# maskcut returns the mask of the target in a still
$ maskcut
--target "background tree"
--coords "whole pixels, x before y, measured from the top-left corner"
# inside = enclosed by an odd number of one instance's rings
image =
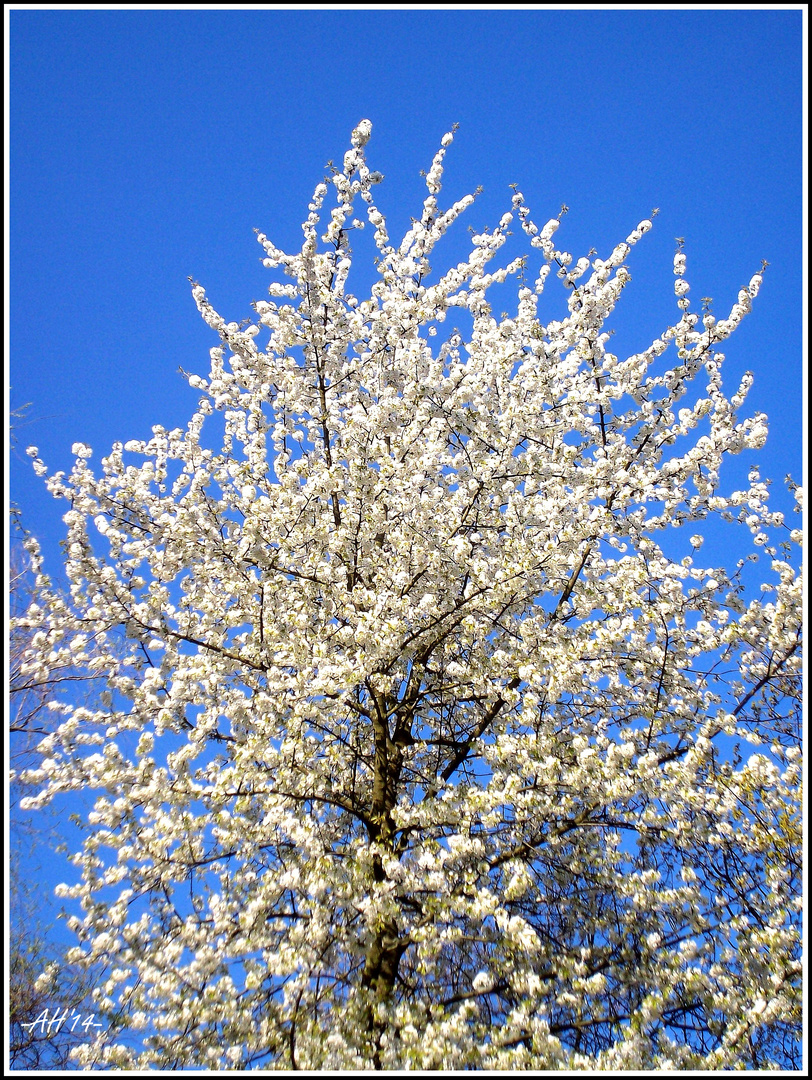
[[[9,877],[8,909],[9,925],[8,969],[9,1067],[13,1070],[36,1070],[69,1069],[74,1066],[70,1059],[71,1049],[88,1040],[88,1028],[84,1024],[94,1022],[91,998],[95,975],[77,964],[65,962],[65,947],[55,935],[53,926],[44,922],[42,912],[48,908],[41,884],[22,870],[20,852],[12,850]]]
[[[10,693],[9,730],[10,759],[16,778],[10,788],[10,831],[8,895],[8,974],[9,1062],[10,1069],[70,1069],[70,1049],[87,1039],[87,1029],[80,1025],[90,1013],[90,995],[99,973],[65,962],[66,946],[46,919],[51,899],[43,893],[39,860],[60,843],[53,819],[41,813],[37,819],[19,812],[19,804],[29,788],[20,781],[20,773],[39,760],[35,750],[44,735],[52,730],[48,705],[58,692],[58,687],[47,682],[33,683],[21,673],[32,632],[17,624],[10,635],[9,648]],[[17,537],[13,537],[9,575],[10,608],[12,617],[18,617],[31,603],[31,579]],[[12,511],[16,532],[22,534],[18,510]]]
[[[741,290],[726,320],[691,312],[682,243],[673,262],[679,319],[643,351],[622,359],[610,352],[606,322],[631,277],[625,261],[652,222],[644,221],[606,257],[573,258],[552,243],[561,216],[537,228],[519,191],[496,228],[473,236],[469,258],[442,273],[431,270],[434,246],[474,197],[442,209],[438,200],[448,133],[427,174],[424,208],[398,246],[392,245],[363,153],[372,125],[360,122],[342,164],[314,191],[300,252],[285,254],[260,233],[267,267],[285,272],[247,325],[225,321],[193,283],[198,310],[219,337],[208,377],[188,376],[201,401],[186,430],[155,427],[151,440],[114,445],[95,477],[80,443],[72,473],[49,477],[50,491],[67,499],[69,603],[40,578],[36,602],[21,623],[33,633],[24,671],[40,679],[63,663],[105,675],[108,689],[99,708],[60,706],[64,719],[26,780],[42,785],[33,807],[80,788],[98,792],[81,861],[83,880],[60,891],[82,901],[77,958],[111,965],[95,1001],[109,1029],[82,1049],[80,1062],[113,1067],[723,1068],[797,1064],[800,1015],[800,576],[789,551],[801,536],[768,507],[767,486],[752,467],[745,490],[724,493],[719,472],[726,457],[764,444],[765,417],[738,418],[752,375],[724,394],[720,346],[750,309],[762,275]],[[703,537],[686,529],[710,519],[756,546],[729,569],[696,564]],[[372,224],[379,277],[363,302],[349,292],[350,238]],[[531,249],[498,270],[488,268],[517,218]],[[568,292],[561,318],[541,322],[538,302],[552,273]],[[518,275],[516,313],[495,320],[487,297]],[[760,593],[750,600],[747,559],[767,556]],[[217,444],[202,429],[218,411],[224,420]]]

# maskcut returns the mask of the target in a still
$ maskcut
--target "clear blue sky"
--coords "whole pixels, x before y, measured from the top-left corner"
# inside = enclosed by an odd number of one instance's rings
[[[727,344],[731,384],[745,368],[756,372],[747,411],[764,410],[771,420],[771,438],[760,458],[777,485],[789,470],[800,480],[801,444],[802,152],[801,75],[802,14],[799,10],[451,10],[13,11],[10,15],[10,300],[11,407],[32,403],[11,460],[12,496],[55,560],[65,507],[48,497],[23,450],[34,442],[50,470],[71,468],[74,440],[92,445],[96,463],[114,441],[147,436],[152,425],[185,426],[197,398],[176,369],[205,373],[214,336],[197,315],[186,277],[200,280],[220,314],[239,322],[268,287],[252,228],[261,228],[280,246],[297,247],[309,197],[329,158],[340,160],[360,117],[374,122],[367,158],[386,178],[378,199],[393,221],[392,236],[406,229],[426,193],[418,170],[427,168],[445,130],[459,121],[441,197],[456,198],[482,184],[485,193],[445,246],[456,262],[468,225],[494,224],[509,205],[509,183],[517,183],[541,224],[565,203],[571,208],[556,239],[577,257],[595,246],[603,255],[656,206],[662,211],[629,262],[634,280],[617,313],[624,331],[612,346],[631,354],[676,317],[671,266],[675,236],[685,236],[691,297],[714,296],[716,315],[723,315],[764,258],[771,264],[753,313]]]
[[[494,225],[510,203],[509,183],[517,183],[540,224],[569,204],[557,241],[578,258],[593,246],[604,256],[657,206],[655,229],[634,249],[629,264],[634,278],[619,307],[616,352],[635,353],[677,318],[672,269],[675,236],[684,237],[692,299],[713,295],[715,314],[723,316],[764,258],[771,263],[753,312],[726,345],[731,393],[746,368],[756,373],[746,412],[765,411],[771,420],[771,440],[759,459],[776,482],[776,506],[788,506],[780,481],[790,471],[800,480],[802,453],[802,13],[798,10],[451,10],[19,11],[10,12],[10,407],[32,402],[11,457],[12,496],[30,529],[44,541],[48,569],[56,573],[65,506],[49,498],[23,450],[33,442],[51,471],[72,467],[71,444],[78,440],[93,446],[96,466],[113,441],[145,437],[153,424],[184,427],[198,399],[176,369],[205,374],[214,337],[196,313],[187,277],[201,281],[221,315],[240,322],[268,287],[254,226],[288,249],[299,247],[307,203],[328,159],[341,160],[352,129],[363,116],[374,122],[367,159],[385,175],[378,202],[389,213],[392,238],[405,231],[426,193],[418,170],[428,167],[441,137],[455,121],[461,125],[448,159],[442,198],[451,201],[483,184],[484,194],[443,247],[456,262],[467,239],[466,225]]]

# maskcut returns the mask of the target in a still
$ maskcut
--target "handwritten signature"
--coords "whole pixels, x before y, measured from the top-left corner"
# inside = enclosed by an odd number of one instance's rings
[[[68,1010],[64,1009],[61,1013],[58,1008],[53,1009],[53,1016],[49,1009],[45,1008],[33,1022],[19,1025],[24,1029],[34,1029],[40,1025],[42,1035],[50,1035],[58,1033],[69,1020],[73,1022],[65,1029],[73,1032],[79,1026],[80,1030],[88,1032],[93,1028],[102,1028],[103,1024],[95,1022],[95,1014],[87,1014],[83,1018],[83,1014],[74,1008],[69,1015]]]

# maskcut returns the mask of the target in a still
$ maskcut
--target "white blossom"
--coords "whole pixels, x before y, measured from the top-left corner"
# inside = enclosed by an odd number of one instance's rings
[[[800,1009],[800,694],[802,573],[790,548],[802,537],[769,508],[768,488],[754,468],[740,492],[726,485],[726,457],[764,444],[766,418],[741,418],[752,376],[726,397],[717,345],[748,315],[762,276],[740,291],[726,321],[690,314],[683,251],[673,259],[681,316],[642,351],[627,357],[607,352],[613,311],[630,281],[634,247],[653,226],[648,218],[601,258],[556,249],[562,213],[539,228],[519,193],[495,229],[474,233],[467,256],[444,266],[434,248],[475,197],[440,206],[448,132],[426,173],[427,196],[402,241],[393,242],[364,153],[373,127],[362,119],[336,172],[313,189],[299,250],[287,254],[259,233],[265,265],[276,275],[249,324],[220,316],[195,282],[191,293],[215,340],[204,373],[188,377],[200,401],[187,427],[115,444],[94,475],[84,443],[75,443],[73,470],[48,477],[50,493],[65,500],[67,594],[59,594],[39,566],[35,601],[15,624],[31,630],[22,670],[48,687],[55,730],[40,740],[25,805],[36,809],[75,791],[90,799],[77,881],[62,886],[82,963],[108,965],[96,1004],[107,1034],[82,1046],[77,1062],[85,1069],[610,1070],[782,1068],[781,1049],[797,1040]],[[350,241],[365,220],[373,227],[378,271],[368,299],[357,297]],[[703,522],[716,517],[728,524],[740,568],[699,564]],[[99,686],[99,696],[81,709],[57,692],[78,677]],[[528,256],[500,266],[499,253],[515,215]],[[743,574],[753,544],[762,553],[764,593]],[[499,320],[489,300],[513,281],[518,298]],[[48,473],[31,446],[34,471]]]

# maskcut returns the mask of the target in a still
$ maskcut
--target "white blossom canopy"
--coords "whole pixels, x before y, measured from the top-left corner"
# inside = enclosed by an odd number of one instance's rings
[[[640,353],[614,356],[605,326],[630,278],[626,259],[652,223],[645,219],[606,257],[573,258],[553,244],[560,216],[537,228],[520,192],[496,228],[473,236],[469,258],[439,274],[428,264],[436,244],[475,197],[439,206],[447,133],[427,175],[423,210],[399,244],[392,244],[364,152],[372,126],[362,120],[340,167],[314,190],[300,251],[286,255],[260,233],[267,268],[282,271],[248,325],[225,321],[193,283],[196,306],[219,338],[207,376],[188,376],[201,400],[187,427],[114,446],[94,475],[89,447],[76,445],[73,472],[47,478],[53,495],[66,499],[68,597],[50,586],[33,540],[38,592],[22,623],[32,631],[25,673],[32,684],[79,673],[103,687],[95,703],[79,707],[54,691],[55,730],[42,740],[31,808],[76,790],[97,793],[78,863],[82,880],[59,891],[82,902],[76,956],[108,965],[96,1002],[105,1030],[82,1047],[79,1063],[110,1068],[718,1069],[786,1065],[798,1060],[800,1009],[800,573],[790,550],[802,536],[768,508],[767,487],[753,468],[746,490],[724,493],[723,458],[764,444],[765,417],[738,418],[752,375],[726,396],[719,347],[749,311],[762,275],[741,289],[727,319],[692,313],[682,244],[674,260],[678,321]],[[379,279],[362,302],[348,292],[352,236],[368,223],[374,231]],[[702,521],[725,520],[739,562],[728,569],[698,565]],[[540,322],[538,303],[551,275],[567,290],[559,320]],[[495,319],[489,289],[519,277],[515,314]],[[516,221],[529,250],[499,270],[490,267]],[[762,590],[749,599],[744,572],[752,540],[764,565]]]

